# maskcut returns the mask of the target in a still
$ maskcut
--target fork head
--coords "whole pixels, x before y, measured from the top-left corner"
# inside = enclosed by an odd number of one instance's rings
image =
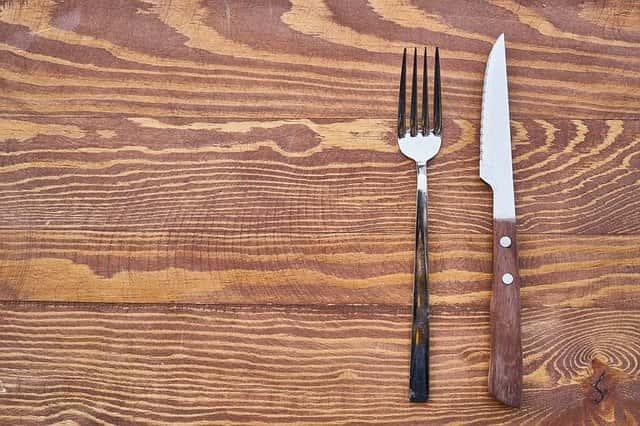
[[[427,56],[427,52],[425,47],[424,54],[422,86],[423,86],[421,116],[419,124],[417,118],[417,49],[414,49],[414,55],[411,94],[410,125],[409,129],[406,128],[405,114],[406,94],[406,48],[403,54],[402,69],[400,82],[397,132],[400,151],[407,157],[412,159],[418,163],[424,164],[438,153],[441,145],[442,131],[441,96],[439,48],[435,52],[434,87],[433,110],[433,127],[430,127],[428,105]]]

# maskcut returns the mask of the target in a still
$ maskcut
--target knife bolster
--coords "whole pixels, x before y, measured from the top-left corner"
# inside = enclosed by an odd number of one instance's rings
[[[492,293],[490,305],[491,333],[492,338],[489,371],[489,391],[498,400],[509,406],[519,407],[521,403],[522,383],[522,362],[520,308],[520,278],[518,270],[518,262],[515,220],[499,219],[494,219],[493,254],[493,272]]]

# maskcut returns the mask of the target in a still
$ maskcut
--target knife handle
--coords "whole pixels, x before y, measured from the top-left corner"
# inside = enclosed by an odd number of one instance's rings
[[[427,223],[427,197],[426,164],[418,164],[417,169],[418,174],[417,197],[417,202],[414,273],[413,304],[410,368],[409,402],[427,402],[429,395],[429,311],[428,288]]]
[[[519,407],[521,403],[522,383],[522,362],[520,308],[520,276],[518,270],[518,259],[516,237],[516,225],[515,220],[494,219],[493,256],[493,274],[492,293],[490,305],[491,329],[492,340],[488,382],[490,393],[498,400],[509,406]]]

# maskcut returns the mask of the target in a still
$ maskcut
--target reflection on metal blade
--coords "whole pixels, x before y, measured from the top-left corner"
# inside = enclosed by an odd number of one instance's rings
[[[492,188],[494,196],[494,218],[507,219],[515,219],[515,207],[513,181],[510,126],[504,35],[501,35],[496,41],[489,55],[485,73],[482,103],[481,134],[480,176]]]

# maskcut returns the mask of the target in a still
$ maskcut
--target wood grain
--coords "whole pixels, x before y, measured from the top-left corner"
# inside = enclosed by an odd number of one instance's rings
[[[11,300],[241,303],[408,303],[414,226],[415,168],[397,152],[390,120],[193,121],[187,119],[127,118],[54,118],[33,116],[0,119],[0,204],[0,283],[0,297]],[[513,121],[519,230],[523,237],[524,286],[550,305],[590,306],[606,293],[638,300],[631,281],[639,276],[637,234],[640,229],[640,173],[638,152],[640,121],[595,120]],[[478,123],[466,120],[446,121],[445,146],[429,165],[429,203],[434,303],[474,304],[487,296],[490,269],[491,193],[478,177]],[[619,234],[623,237],[557,238],[541,234]],[[603,300],[616,306],[626,302]]]
[[[486,389],[489,348],[488,311],[435,309],[432,318],[432,401],[426,406],[407,403],[406,386],[410,324],[410,309],[386,306],[283,307],[182,307],[18,305],[4,304],[0,311],[0,389],[0,423],[49,424],[58,422],[97,423],[279,424],[296,422],[310,424],[376,423],[387,424],[503,423],[516,424],[605,424],[615,417],[619,424],[638,424],[640,389],[640,315],[637,310],[528,308],[523,311],[524,397],[521,410],[512,410],[491,399]]]
[[[139,231],[228,235],[259,233],[305,234],[313,237],[328,233],[403,233],[414,227],[415,199],[415,171],[412,163],[399,153],[392,120],[348,120],[218,121],[139,117],[99,118],[54,118],[36,116],[0,119],[0,219],[0,230],[81,230],[107,232]],[[640,234],[640,120],[527,120],[513,122],[516,199],[520,233]],[[429,163],[429,226],[434,233],[491,233],[491,192],[479,178],[479,122],[467,120],[446,120],[442,151]]]
[[[633,0],[532,2],[501,0],[430,2],[419,0],[273,0],[268,2],[197,0],[12,0],[0,2],[0,301],[0,397],[0,424],[250,424],[452,424],[640,424],[640,354],[640,101],[635,90],[640,84],[640,5]],[[503,30],[507,37],[521,274],[524,381],[523,408],[512,411],[492,400],[487,391],[491,265],[491,193],[478,178],[478,140],[482,76],[491,41]],[[442,152],[429,165],[432,328],[432,402],[426,407],[410,406],[407,399],[414,214],[414,166],[399,155],[393,133],[401,48],[440,45],[443,70],[445,134]],[[132,303],[198,303],[199,305],[136,305]],[[13,303],[6,300],[55,301],[66,303]]]
[[[316,1],[303,0],[287,1],[141,0],[137,1],[81,0],[59,2],[52,0],[25,1],[9,0],[0,5],[0,112],[75,115],[120,114],[128,115],[251,118],[386,118],[395,115],[398,66],[403,46],[441,46],[446,118],[478,118],[485,58],[494,39],[503,31],[507,33],[512,118],[638,118],[640,101],[631,88],[640,86],[640,33],[636,21],[640,6],[631,0],[573,2],[569,0],[556,1],[553,5],[505,0],[431,2],[398,0]]]
[[[254,235],[225,239],[194,234],[177,235],[169,233],[147,234],[125,233],[32,232],[28,234],[6,232],[0,233],[0,294],[3,300],[38,300],[112,302],[165,302],[277,304],[341,304],[345,303],[411,305],[413,252],[412,229],[408,229],[406,235],[328,235],[310,240],[306,236],[284,235]],[[637,308],[640,303],[640,238],[635,236],[570,236],[521,234],[519,238],[519,253],[523,306]],[[431,304],[438,306],[483,307],[488,309],[492,275],[492,235],[464,236],[449,234],[431,234],[429,251]]]

